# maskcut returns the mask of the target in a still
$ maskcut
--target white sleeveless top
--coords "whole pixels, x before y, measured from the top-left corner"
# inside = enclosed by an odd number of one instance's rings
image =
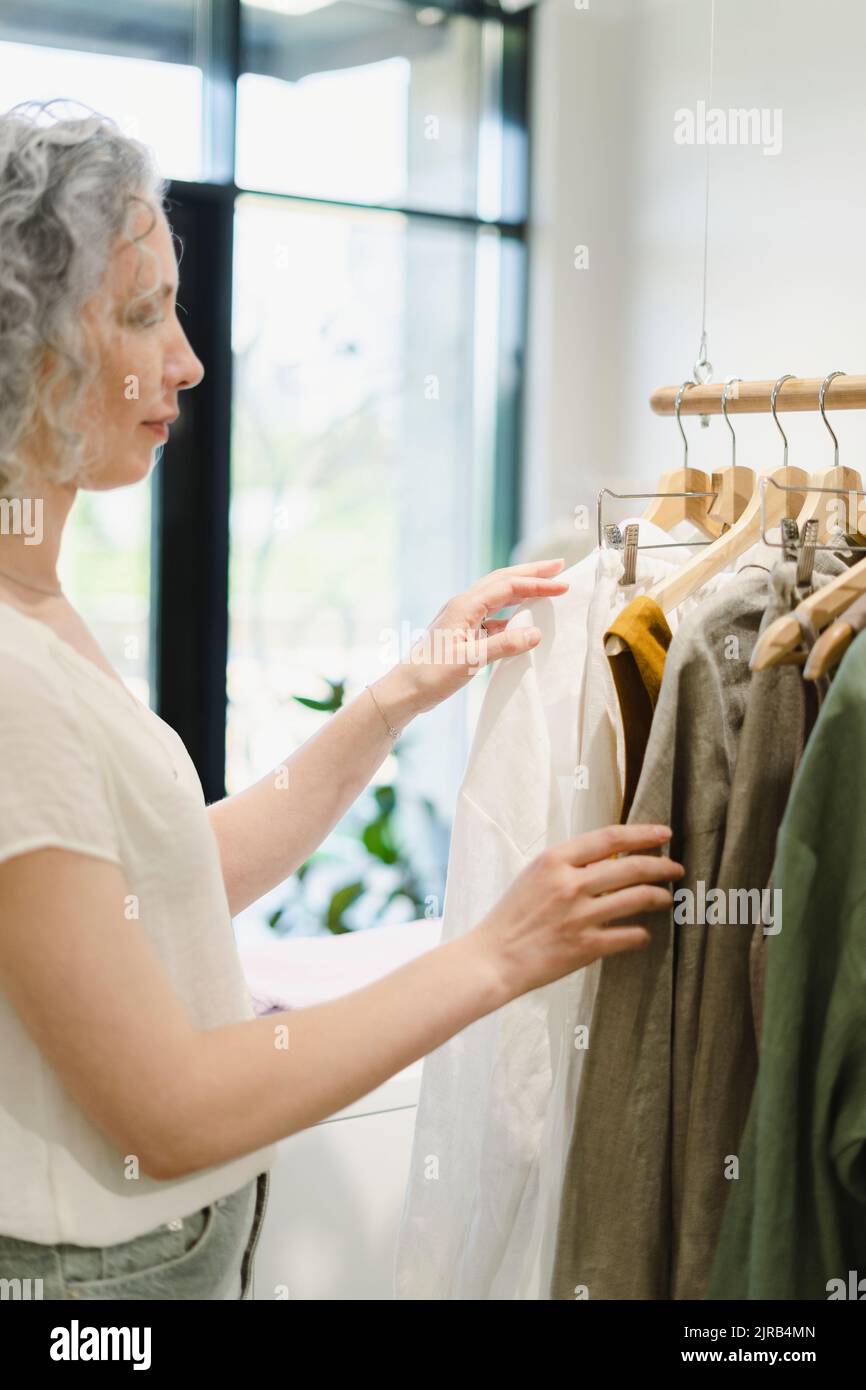
[[[61,847],[119,863],[138,902],[139,924],[157,953],[194,1026],[202,1031],[255,1016],[238,957],[218,852],[200,780],[179,736],[127,689],[38,620],[0,602],[0,861],[43,847]],[[33,1042],[5,994],[0,992],[0,1233],[35,1242],[104,1245],[125,1241],[228,1195],[274,1164],[276,1145],[172,1181],[125,1176],[124,1154],[85,1116]]]

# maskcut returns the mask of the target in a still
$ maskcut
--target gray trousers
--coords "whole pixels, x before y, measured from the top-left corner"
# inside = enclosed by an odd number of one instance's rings
[[[264,1172],[237,1191],[181,1219],[163,1225],[129,1241],[110,1246],[86,1247],[69,1243],[46,1245],[0,1234],[0,1299],[167,1300],[244,1300],[253,1298],[253,1258],[267,1203],[269,1175]]]

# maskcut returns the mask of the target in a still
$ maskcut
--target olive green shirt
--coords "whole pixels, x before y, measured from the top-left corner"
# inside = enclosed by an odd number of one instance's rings
[[[769,580],[765,569],[750,567],[683,621],[672,641],[630,822],[670,824],[673,834],[671,853],[687,870],[677,889],[692,893],[695,921],[675,909],[644,918],[652,937],[646,950],[608,958],[603,962],[562,1191],[552,1298],[642,1299],[701,1298],[705,1292],[756,1074],[757,1052],[749,975],[750,945],[755,926],[773,928],[773,897],[766,895],[779,823],[808,728],[800,668],[787,664],[753,676],[748,663],[759,628],[792,607],[794,566],[780,565]],[[718,889],[737,921],[717,920],[699,902]],[[843,563],[822,552],[815,567],[841,573]]]
[[[773,878],[782,895],[782,931],[768,941],[762,1039],[757,1081],[740,1152],[740,1176],[732,1184],[708,1296],[717,1299],[816,1299],[865,1297],[866,1275],[866,800],[866,634],[859,635],[843,658],[798,771],[781,828]]]

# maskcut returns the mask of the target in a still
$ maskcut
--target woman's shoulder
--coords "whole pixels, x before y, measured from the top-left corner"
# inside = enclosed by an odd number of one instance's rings
[[[0,708],[21,703],[41,693],[47,698],[66,704],[69,696],[68,685],[57,657],[55,634],[46,624],[25,614],[4,601],[0,601],[0,668],[2,675],[0,682]]]
[[[61,786],[83,788],[94,767],[93,746],[96,730],[87,702],[82,700],[75,675],[62,661],[62,641],[48,625],[0,602],[0,735],[3,751],[0,779],[0,804],[7,810],[4,788],[14,787],[14,796],[20,800],[22,787],[29,787],[32,797],[44,792],[47,802],[58,796]]]

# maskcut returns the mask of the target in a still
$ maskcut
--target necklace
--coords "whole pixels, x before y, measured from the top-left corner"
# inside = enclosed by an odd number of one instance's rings
[[[31,583],[32,582],[22,580],[13,574],[0,570],[0,576],[11,580],[22,587],[53,596],[63,596],[63,590],[61,585],[51,588]]]

